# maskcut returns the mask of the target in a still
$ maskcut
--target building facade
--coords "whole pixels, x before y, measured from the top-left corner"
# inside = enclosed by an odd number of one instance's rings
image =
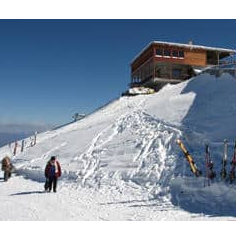
[[[197,45],[193,45],[191,41],[189,44],[183,44],[166,42],[158,41],[153,41],[142,50],[134,59],[131,64],[131,82],[130,87],[136,87],[141,86],[153,88],[156,90],[158,90],[167,83],[178,83],[190,78],[195,75],[204,68],[209,67],[215,66],[220,64],[221,60],[232,55],[236,52],[235,50],[218,48],[208,47]]]

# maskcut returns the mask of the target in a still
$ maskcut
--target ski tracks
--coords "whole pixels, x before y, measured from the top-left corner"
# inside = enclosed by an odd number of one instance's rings
[[[154,189],[160,189],[167,186],[173,174],[176,157],[174,153],[175,139],[181,135],[181,132],[177,129],[145,113],[141,107],[144,101],[144,100],[140,102],[140,104],[135,106],[133,110],[129,113],[127,113],[116,120],[115,122],[98,133],[92,141],[90,145],[85,152],[78,157],[74,157],[74,161],[83,161],[83,169],[77,172],[78,180],[81,181],[82,186],[89,185],[95,185],[100,186],[101,179],[104,177],[113,176],[112,174],[106,173],[101,170],[101,158],[104,157],[108,143],[128,129],[137,139],[132,141],[136,143],[135,149],[139,151],[135,153],[134,151],[132,161],[136,164],[137,168],[130,169],[128,173],[117,173],[124,177],[120,177],[127,182],[131,180],[137,184],[147,188],[153,193]]]
[[[105,149],[105,145],[112,140],[118,134],[123,131],[122,124],[124,122],[125,116],[124,117],[119,119],[118,121],[104,129],[95,136],[87,150],[82,154],[78,157],[75,157],[74,160],[80,160],[83,162],[83,166],[84,166],[83,170],[78,172],[78,176],[82,176],[82,184],[84,187],[86,180],[90,177],[95,177],[96,171],[99,170],[100,162],[100,158],[99,158],[103,153]]]
[[[30,162],[31,164],[38,161],[38,160],[42,160],[49,159],[49,156],[57,150],[67,145],[67,142],[63,142],[60,146],[57,146],[51,149],[38,158],[32,159]]]
[[[148,184],[153,184],[158,183],[164,186],[166,186],[172,175],[173,174],[171,170],[175,168],[175,156],[173,150],[174,143],[177,137],[181,134],[179,130],[166,124],[163,122],[154,118],[147,114],[142,111],[137,111],[134,115],[135,126],[139,127],[139,129],[134,129],[134,130],[139,138],[137,142],[137,147],[141,147],[139,153],[134,157],[133,162],[139,162],[139,167],[133,171],[130,177],[139,180],[142,175]]]
[[[99,158],[103,153],[106,150],[105,145],[111,141],[120,133],[125,129],[124,123],[125,125],[126,121],[129,116],[129,115],[125,114],[117,119],[114,123],[110,125],[98,133],[92,141],[90,145],[85,152],[78,157],[74,157],[74,161],[82,161],[84,169],[77,172],[78,178],[81,182],[82,186],[84,186],[87,180],[92,177],[95,177],[96,173],[99,169],[100,165],[100,158]],[[129,108],[134,110],[139,109],[146,100],[146,97],[145,99],[141,99],[136,105],[136,103],[130,104],[133,105]],[[95,179],[99,182],[98,177],[97,175]]]

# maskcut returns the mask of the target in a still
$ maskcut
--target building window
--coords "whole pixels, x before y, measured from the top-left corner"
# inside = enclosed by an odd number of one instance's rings
[[[178,56],[178,51],[177,50],[173,50],[172,53],[172,57],[177,58]]]
[[[163,50],[161,49],[156,49],[156,55],[158,56],[162,56],[162,54]]]
[[[182,70],[179,68],[173,68],[172,72],[172,76],[175,78],[177,78],[181,76],[181,74]]]
[[[156,51],[156,56],[159,57],[175,58],[179,59],[183,59],[184,57],[184,51],[182,50],[177,50],[165,49],[157,48]]]
[[[179,56],[180,58],[184,58],[184,51],[179,51]]]
[[[171,51],[167,49],[164,49],[164,56],[167,57],[171,57]]]

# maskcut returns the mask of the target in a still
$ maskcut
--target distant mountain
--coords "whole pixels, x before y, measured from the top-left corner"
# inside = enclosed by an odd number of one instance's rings
[[[40,124],[18,124],[10,123],[4,124],[6,123],[0,123],[0,134],[1,132],[10,133],[20,133],[24,132],[26,133],[38,131],[38,132],[42,132],[44,131],[52,128],[52,125]]]
[[[1,147],[7,144],[15,141],[16,140],[24,139],[25,138],[29,136],[31,134],[29,133],[5,133],[0,132],[0,147]]]
[[[30,125],[24,124],[0,124],[0,147],[1,147],[11,142],[13,142],[17,140],[23,139],[30,136],[31,135],[33,135],[36,130],[39,133],[48,130],[52,128],[53,127],[49,125],[37,124],[28,124]]]

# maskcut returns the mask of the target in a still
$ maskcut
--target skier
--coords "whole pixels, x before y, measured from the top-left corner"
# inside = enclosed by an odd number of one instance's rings
[[[46,180],[45,187],[45,191],[49,191],[50,192],[53,186],[53,192],[56,192],[57,185],[57,181],[58,179],[61,175],[61,168],[59,162],[57,161],[55,156],[52,156],[50,160],[47,164],[45,168],[45,174]]]
[[[2,171],[4,171],[4,181],[7,181],[11,176],[11,172],[13,167],[10,159],[8,156],[5,156],[2,160]]]

